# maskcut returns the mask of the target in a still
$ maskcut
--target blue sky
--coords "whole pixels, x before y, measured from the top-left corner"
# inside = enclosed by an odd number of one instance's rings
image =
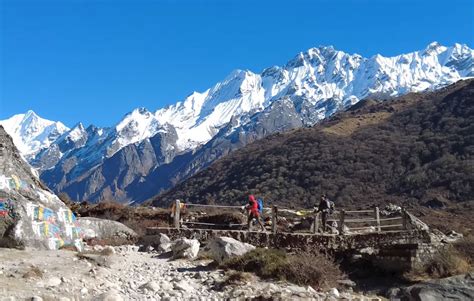
[[[223,78],[234,69],[247,69],[260,73],[265,67],[284,64],[299,52],[318,45],[332,45],[343,51],[369,56],[379,53],[388,56],[421,49],[434,40],[448,46],[458,42],[474,47],[474,2],[469,0],[432,1],[336,1],[256,1],[209,0],[205,1],[111,0],[62,0],[50,1],[0,0],[0,119],[32,109],[45,118],[62,121],[70,127],[80,120],[87,125],[111,126],[133,108],[142,107],[154,110],[182,99],[193,91],[204,91]]]

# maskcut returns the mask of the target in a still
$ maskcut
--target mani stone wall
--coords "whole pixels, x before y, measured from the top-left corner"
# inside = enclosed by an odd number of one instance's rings
[[[45,249],[58,249],[64,246],[73,246],[80,250],[82,249],[81,231],[76,222],[76,217],[58,197],[45,188],[34,174],[36,172],[23,160],[10,137],[0,125],[0,247],[29,247]]]

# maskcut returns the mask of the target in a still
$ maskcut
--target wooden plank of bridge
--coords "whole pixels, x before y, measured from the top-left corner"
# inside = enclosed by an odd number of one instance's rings
[[[381,231],[380,216],[379,207],[375,207],[374,210],[375,219],[376,223],[376,227],[378,232],[382,232]]]
[[[178,200],[175,201],[174,216],[174,227],[177,229],[181,228],[180,227],[180,201]]]

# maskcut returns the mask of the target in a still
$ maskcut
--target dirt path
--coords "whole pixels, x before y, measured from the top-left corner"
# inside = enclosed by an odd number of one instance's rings
[[[44,251],[0,249],[0,300],[31,300],[35,296],[42,297],[33,300],[181,300],[217,300],[227,298],[241,298],[258,296],[297,299],[323,300],[332,295],[328,293],[317,292],[309,287],[302,287],[282,282],[273,282],[263,281],[251,275],[242,284],[222,286],[227,277],[223,271],[207,269],[208,260],[189,261],[185,260],[171,261],[165,258],[160,258],[154,253],[138,252],[135,246],[123,246],[111,250],[116,254],[106,255],[91,254],[80,257],[76,252],[63,250],[57,251]],[[356,297],[347,292],[339,297]]]

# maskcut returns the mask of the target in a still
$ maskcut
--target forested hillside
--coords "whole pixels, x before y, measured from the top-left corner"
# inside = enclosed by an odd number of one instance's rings
[[[165,204],[177,198],[190,202],[235,204],[245,202],[247,194],[251,193],[263,196],[266,201],[293,206],[309,206],[315,203],[323,191],[338,204],[361,206],[376,203],[409,201],[426,202],[434,199],[446,202],[463,202],[474,201],[474,80],[464,80],[435,92],[410,94],[391,100],[380,102],[365,100],[348,111],[336,115],[320,124],[310,128],[295,130],[285,134],[277,134],[256,142],[219,160],[206,169],[169,191],[154,198],[152,202],[156,205]]]

